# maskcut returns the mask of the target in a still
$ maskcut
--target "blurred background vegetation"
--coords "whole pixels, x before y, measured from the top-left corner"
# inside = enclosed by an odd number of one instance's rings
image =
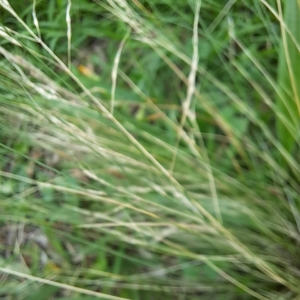
[[[300,299],[299,208],[300,174],[299,155],[300,77],[300,4],[297,0],[24,0],[0,0],[0,198],[0,299],[131,299],[135,300],[170,299],[186,300],[205,299]]]

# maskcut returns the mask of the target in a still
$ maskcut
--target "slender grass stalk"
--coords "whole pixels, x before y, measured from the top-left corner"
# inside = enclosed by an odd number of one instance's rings
[[[72,36],[71,19],[71,15],[70,15],[72,3],[71,0],[68,0],[68,2],[66,10],[66,15],[67,31],[68,49],[68,61],[67,65],[70,70],[71,68],[71,42]]]

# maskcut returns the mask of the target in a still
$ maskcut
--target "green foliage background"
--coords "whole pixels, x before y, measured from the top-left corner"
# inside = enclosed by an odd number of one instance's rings
[[[299,70],[300,20],[299,1],[231,0],[174,1],[170,0],[94,0],[7,1],[1,0],[0,56],[0,155],[0,298],[7,299],[180,299],[299,299],[299,176],[299,132],[300,74]]]

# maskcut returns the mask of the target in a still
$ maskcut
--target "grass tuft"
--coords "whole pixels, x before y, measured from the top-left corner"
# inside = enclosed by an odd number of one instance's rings
[[[1,1],[0,46],[0,127],[0,298],[7,299],[173,299],[274,299],[297,300],[300,294],[299,281],[300,270],[298,245],[300,237],[299,193],[300,189],[299,142],[299,32],[300,8],[297,0],[187,1],[151,0],[99,0]]]

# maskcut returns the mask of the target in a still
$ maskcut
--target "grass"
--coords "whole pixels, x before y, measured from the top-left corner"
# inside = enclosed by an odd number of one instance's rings
[[[1,0],[0,52],[1,56],[0,168],[0,297],[4,299],[190,299],[300,299],[298,250],[300,222],[299,207],[299,95],[299,4],[296,0],[284,1],[245,0],[239,1],[186,1],[154,0],[98,0],[9,1]]]

